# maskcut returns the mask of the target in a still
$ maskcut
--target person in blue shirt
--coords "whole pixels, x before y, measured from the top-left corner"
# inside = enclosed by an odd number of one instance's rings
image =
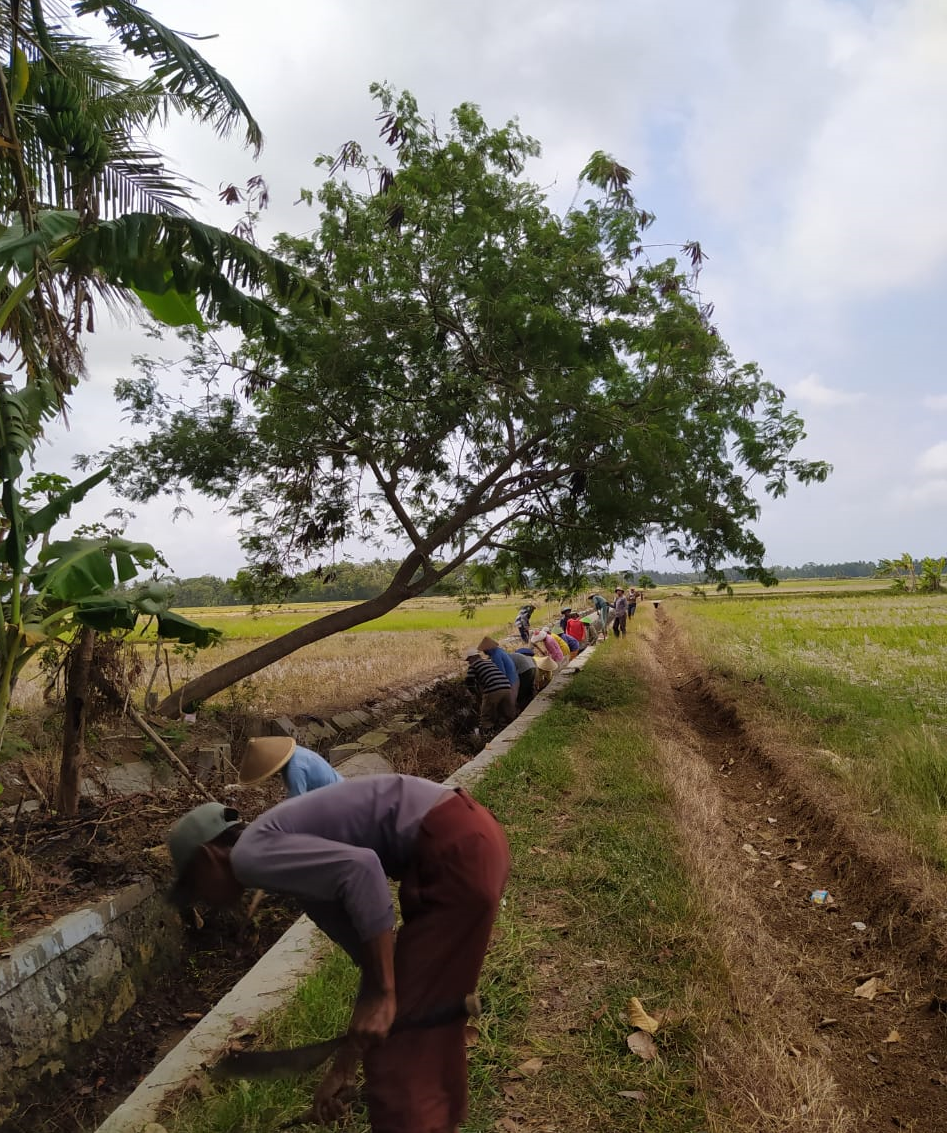
[[[511,720],[517,713],[517,701],[520,689],[520,676],[515,664],[509,654],[493,638],[485,637],[479,644],[478,649],[489,657],[500,671],[506,676],[511,686],[508,704]]]
[[[343,777],[319,754],[299,745],[292,737],[278,736],[250,738],[240,766],[238,781],[241,785],[254,785],[279,772],[286,788],[287,797],[295,797],[319,788],[343,781]]]

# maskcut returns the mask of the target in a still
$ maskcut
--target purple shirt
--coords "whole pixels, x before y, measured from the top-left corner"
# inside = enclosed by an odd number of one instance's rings
[[[244,886],[296,896],[311,919],[358,962],[362,944],[394,926],[395,919],[388,878],[399,879],[413,858],[418,829],[427,812],[452,789],[421,778],[393,774],[365,776],[330,785],[283,802],[262,814],[242,833],[230,856],[235,877]]]

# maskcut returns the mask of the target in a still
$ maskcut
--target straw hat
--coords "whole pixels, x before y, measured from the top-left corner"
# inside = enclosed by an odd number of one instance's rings
[[[476,649],[471,648],[466,651],[464,655],[464,659],[468,661],[475,659],[480,657],[480,652]]]
[[[488,650],[495,649],[500,647],[498,642],[490,637],[485,636],[478,645],[478,650],[485,652]]]
[[[534,659],[536,666],[546,672],[553,672],[557,671],[557,665],[552,659],[547,656],[537,655]]]
[[[248,742],[246,751],[241,762],[238,781],[242,785],[251,785],[261,782],[279,771],[291,759],[296,747],[296,741],[288,736],[270,736],[266,737],[251,738]]]

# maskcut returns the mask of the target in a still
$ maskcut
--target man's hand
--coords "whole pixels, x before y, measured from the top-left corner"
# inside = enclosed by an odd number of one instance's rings
[[[363,989],[354,1006],[348,1033],[354,1039],[364,1048],[375,1045],[386,1038],[394,1021],[396,1013],[396,998],[394,992],[370,992]]]
[[[314,1094],[312,1107],[301,1121],[311,1121],[321,1124],[327,1124],[340,1120],[345,1114],[356,1093],[356,1072],[360,1056],[359,1047],[354,1043],[346,1043],[339,1051],[324,1075]]]

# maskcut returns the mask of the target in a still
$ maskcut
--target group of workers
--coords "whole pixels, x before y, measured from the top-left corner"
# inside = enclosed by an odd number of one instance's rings
[[[466,685],[480,700],[480,731],[494,731],[505,726],[529,703],[537,691],[547,683],[553,673],[606,633],[614,606],[598,594],[587,596],[592,609],[585,614],[571,607],[563,604],[558,628],[531,629],[530,620],[537,607],[529,603],[520,608],[513,622],[522,644],[512,652],[505,650],[492,638],[484,638],[476,649],[469,649],[465,655],[467,666]],[[617,588],[616,594],[624,595],[623,588]],[[627,602],[623,613],[627,619]]]
[[[511,864],[505,833],[492,814],[463,790],[407,775],[387,774],[344,779],[325,759],[287,737],[251,738],[240,766],[239,782],[248,786],[280,773],[288,798],[245,825],[234,808],[210,801],[189,811],[169,831],[168,842],[176,877],[173,895],[176,902],[231,906],[253,889],[297,898],[305,913],[360,967],[361,980],[344,1040],[319,1084],[306,1119],[325,1123],[341,1118],[353,1097],[359,1063],[364,1067],[366,1100],[373,1133],[457,1133],[467,1114],[466,1005],[476,986]],[[557,669],[608,628],[610,614],[627,619],[630,603],[618,587],[614,606],[597,595],[589,595],[597,613],[583,618],[564,606],[558,634],[548,627],[531,631],[528,618],[536,607],[525,607],[525,636],[519,614],[516,623],[524,646],[510,653],[489,637],[467,653],[467,682],[481,697],[481,723],[489,728],[516,714]],[[402,923],[397,932],[389,881],[398,881]]]

